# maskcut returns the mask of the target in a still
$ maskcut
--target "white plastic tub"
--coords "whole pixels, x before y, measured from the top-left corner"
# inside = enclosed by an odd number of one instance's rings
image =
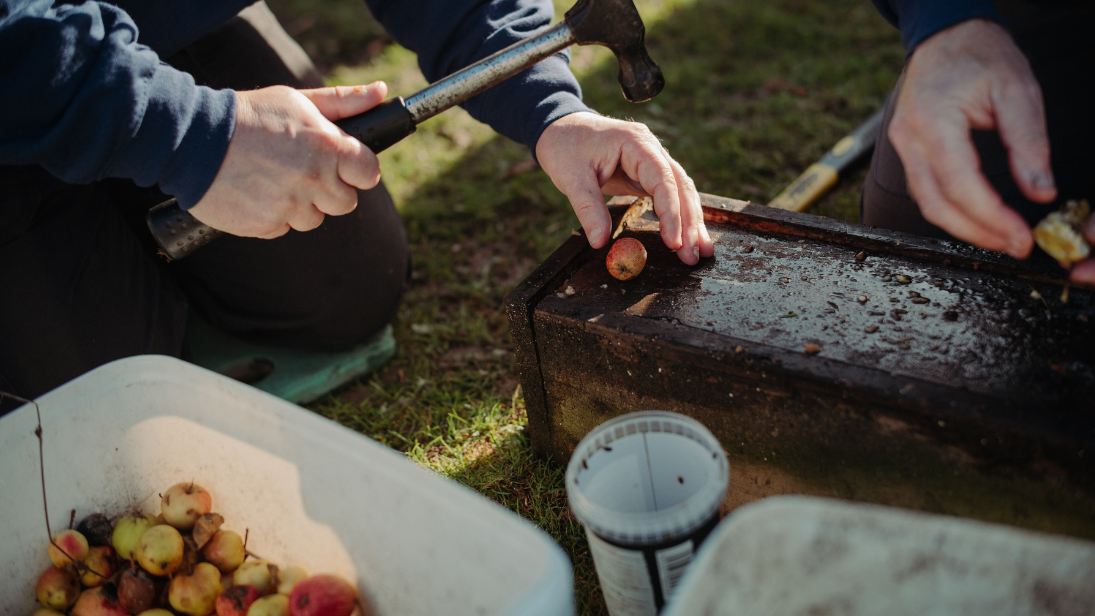
[[[1088,616],[1095,614],[1095,543],[1041,534],[981,522],[820,498],[787,496],[770,498],[739,508],[710,535],[662,616],[777,616],[821,614],[848,616]]]
[[[114,517],[132,509],[158,513],[158,493],[178,482],[196,480],[214,494],[214,510],[226,516],[225,528],[249,533],[248,550],[280,565],[301,564],[313,573],[336,573],[358,582],[385,616],[454,614],[563,616],[574,613],[572,569],[562,550],[530,523],[463,486],[422,469],[397,452],[301,408],[221,376],[174,359],[148,356],[121,360],[102,367],[40,398],[50,521],[54,532],[67,527],[72,508],[77,520],[95,511]],[[29,616],[35,607],[34,584],[48,566],[35,410],[27,405],[0,419],[0,517],[4,531],[0,549],[0,614]]]

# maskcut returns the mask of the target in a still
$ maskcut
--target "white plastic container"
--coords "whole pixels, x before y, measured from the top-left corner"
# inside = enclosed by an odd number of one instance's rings
[[[718,522],[718,507],[728,487],[729,464],[716,438],[699,422],[683,415],[661,411],[642,411],[617,417],[596,427],[579,444],[567,465],[566,484],[568,497],[573,514],[584,526],[609,613],[613,616],[654,616],[672,593],[697,549]]]
[[[865,504],[797,496],[771,497],[739,508],[710,536],[666,609],[663,616],[782,616],[794,614],[839,614],[843,616],[1038,616],[1095,614],[1095,543],[975,521]]]
[[[397,452],[319,416],[263,392],[172,358],[145,356],[110,363],[40,398],[46,486],[52,530],[66,529],[73,508],[78,519],[97,511],[113,517],[133,509],[158,513],[158,493],[178,482],[196,480],[214,494],[214,510],[226,516],[225,528],[249,533],[248,550],[280,565],[301,564],[313,573],[336,573],[358,582],[385,616],[456,614],[565,616],[574,613],[572,569],[563,551],[535,526],[467,488],[422,469]],[[35,608],[34,584],[48,565],[35,409],[27,405],[0,419],[0,515],[5,533],[0,546],[0,615],[29,616]]]

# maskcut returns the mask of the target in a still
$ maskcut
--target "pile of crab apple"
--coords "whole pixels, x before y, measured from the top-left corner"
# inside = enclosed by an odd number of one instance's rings
[[[114,525],[103,514],[91,514],[75,528],[55,533],[47,550],[53,565],[40,576],[35,590],[42,607],[32,616],[131,616],[171,616],[175,614],[206,616],[215,613],[219,616],[350,616],[359,605],[367,615],[372,612],[346,580],[332,575],[309,576],[302,568],[293,566],[282,569],[247,552],[243,538],[232,530],[220,530],[225,518],[212,511],[212,495],[195,483],[180,483],[162,493],[160,516],[134,514],[121,517]]]

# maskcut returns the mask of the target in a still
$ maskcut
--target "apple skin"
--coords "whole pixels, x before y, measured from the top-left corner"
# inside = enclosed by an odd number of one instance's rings
[[[131,613],[138,613],[152,608],[156,597],[156,587],[152,577],[139,567],[133,568],[127,567],[122,573],[117,581],[119,601],[126,610]]]
[[[250,607],[260,596],[258,592],[254,587],[247,585],[236,585],[228,588],[215,600],[215,609],[218,616],[246,616]]]
[[[255,587],[261,596],[273,590],[273,581],[276,575],[277,568],[266,561],[258,559],[247,561],[240,565],[233,574],[233,585],[249,585]]]
[[[36,609],[32,616],[64,616],[63,613],[49,608],[41,607]]]
[[[628,280],[637,276],[645,266],[647,259],[647,252],[644,246],[639,240],[632,238],[623,238],[616,241],[609,250],[606,260],[606,264],[609,272],[613,277],[619,280]]]
[[[175,616],[172,612],[166,609],[160,608],[152,608],[138,613],[136,616]]]
[[[129,616],[128,612],[118,603],[114,586],[109,584],[85,590],[78,598],[69,616]]]
[[[306,579],[309,575],[307,571],[303,567],[297,566],[291,566],[284,569],[280,569],[278,573],[278,580],[277,591],[279,594],[290,595],[294,586],[302,580]]]
[[[118,558],[125,560],[132,558],[132,553],[136,548],[142,535],[149,529],[157,525],[156,518],[150,515],[141,515],[134,514],[124,516],[116,523],[112,535],[111,542],[116,552]]]
[[[267,596],[261,597],[251,604],[250,608],[248,609],[247,616],[288,616],[290,612],[289,609],[289,598],[281,594],[273,594]]]
[[[289,597],[289,616],[350,616],[357,604],[357,593],[349,583],[340,577],[332,575],[315,575],[297,583]]]
[[[51,567],[42,573],[36,585],[36,596],[39,602],[45,607],[59,611],[64,612],[76,602],[81,590],[79,576],[71,572],[55,567]]]
[[[208,562],[212,563],[225,573],[234,571],[243,563],[246,555],[242,539],[235,531],[225,530],[218,530],[203,548],[202,552]]]
[[[86,587],[94,587],[104,585],[117,570],[117,563],[114,549],[109,545],[91,547],[89,555],[84,559],[84,563],[90,570],[81,575],[81,583]]]
[[[182,564],[185,552],[183,539],[178,530],[169,525],[157,525],[147,530],[142,536],[133,555],[138,564],[148,572],[154,575],[164,576],[173,572]]]
[[[49,558],[56,567],[64,567],[72,562],[71,558],[77,561],[83,561],[88,555],[91,549],[84,535],[75,530],[68,529],[56,533],[48,547]],[[59,550],[59,546],[64,552]]]
[[[161,507],[161,514],[166,523],[180,530],[190,530],[201,516],[210,512],[212,508],[212,494],[194,482],[176,484],[162,494]]]
[[[195,565],[191,573],[176,573],[171,580],[168,593],[169,604],[177,611],[192,616],[207,616],[214,612],[216,599],[223,591],[220,572],[213,564],[203,562]]]

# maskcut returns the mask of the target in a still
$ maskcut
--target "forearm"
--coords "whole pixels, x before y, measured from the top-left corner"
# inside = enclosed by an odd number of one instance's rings
[[[192,78],[161,63],[155,52],[137,43],[137,29],[126,13],[110,5],[87,2],[79,5],[51,4],[49,0],[3,1],[5,11],[0,23],[0,56],[15,60],[0,75],[0,91],[24,93],[6,98],[0,118],[0,164],[39,164],[66,182],[85,183],[109,177],[129,178],[141,185],[159,184],[164,191],[177,196],[186,207],[195,204],[214,179],[231,135],[235,114],[235,94],[196,86]]]
[[[399,43],[418,54],[419,66],[428,80],[435,81],[515,42],[536,34],[549,26],[553,18],[553,6],[548,0],[423,0],[417,3],[398,0],[366,0],[373,13]],[[577,81],[569,69],[569,55],[562,53],[546,60],[464,103],[463,107],[475,118],[489,125],[501,134],[525,144],[533,151],[543,129],[558,118],[573,112],[591,110],[581,102],[581,91]]]

